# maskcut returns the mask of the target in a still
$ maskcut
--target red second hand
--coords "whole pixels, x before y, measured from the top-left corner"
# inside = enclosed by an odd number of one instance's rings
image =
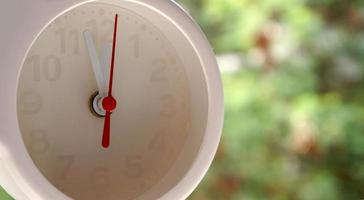
[[[117,104],[117,103],[113,96],[112,97],[113,79],[114,69],[115,59],[116,39],[117,32],[118,18],[118,14],[116,14],[115,17],[114,31],[113,40],[112,54],[110,71],[109,86],[108,96],[103,99],[102,104],[103,107],[106,112],[104,124],[104,127],[102,141],[102,146],[107,149],[110,145],[110,127],[111,115],[112,111],[116,108]]]

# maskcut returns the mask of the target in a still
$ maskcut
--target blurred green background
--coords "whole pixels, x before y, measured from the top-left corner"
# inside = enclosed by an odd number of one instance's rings
[[[215,50],[222,73],[225,93],[225,123],[221,145],[214,162],[207,176],[188,200],[356,200],[364,198],[364,35],[364,0],[193,0],[179,0],[203,28]],[[6,196],[0,189],[0,200],[8,200]]]
[[[215,49],[223,76],[223,82],[225,93],[225,121],[221,145],[214,162],[207,176],[188,200],[356,200],[364,198],[364,39],[364,0],[334,0],[183,0],[179,0],[201,25]]]

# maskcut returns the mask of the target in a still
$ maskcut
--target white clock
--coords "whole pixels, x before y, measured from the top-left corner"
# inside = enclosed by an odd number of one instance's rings
[[[167,0],[5,0],[0,3],[0,93],[0,185],[17,200],[153,200],[157,199],[170,200],[186,199],[202,179],[211,163],[220,139],[223,119],[223,96],[220,76],[214,54],[206,38],[193,20],[175,2]]]

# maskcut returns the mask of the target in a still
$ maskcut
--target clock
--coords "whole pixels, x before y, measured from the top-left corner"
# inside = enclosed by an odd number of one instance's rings
[[[173,1],[163,0],[98,0],[94,1],[74,0],[8,0],[0,4],[1,45],[0,56],[0,87],[2,96],[0,104],[0,183],[16,200],[121,200],[186,199],[202,179],[211,163],[220,140],[223,118],[223,96],[220,76],[214,54],[205,36],[197,25],[186,12]]]

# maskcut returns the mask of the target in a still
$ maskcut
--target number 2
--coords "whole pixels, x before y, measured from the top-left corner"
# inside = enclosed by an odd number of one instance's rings
[[[165,72],[168,66],[167,62],[165,60],[161,59],[157,59],[153,61],[152,65],[154,69],[152,71],[150,79],[151,82],[164,82],[168,81],[167,76],[166,78]]]

